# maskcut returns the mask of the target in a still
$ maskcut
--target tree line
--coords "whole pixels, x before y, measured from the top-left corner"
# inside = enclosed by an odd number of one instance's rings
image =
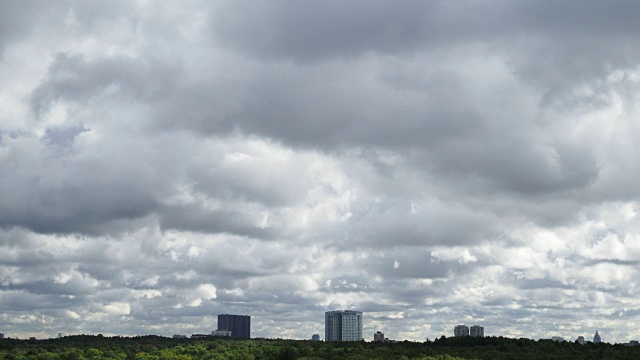
[[[530,359],[550,360],[559,359],[640,359],[640,347],[606,344],[581,344],[568,342],[556,342],[548,340],[515,339],[500,337],[442,337],[433,341],[419,342],[374,343],[370,342],[316,342],[305,340],[265,339],[253,339],[239,340],[215,337],[204,339],[176,339],[158,336],[124,337],[111,337],[79,335],[47,340],[26,340],[6,339],[0,340],[0,359],[13,360],[33,359],[44,360],[100,360],[104,359],[125,360],[201,360],[301,360],[340,359],[353,360],[378,359],[456,360],[489,359],[493,360]]]

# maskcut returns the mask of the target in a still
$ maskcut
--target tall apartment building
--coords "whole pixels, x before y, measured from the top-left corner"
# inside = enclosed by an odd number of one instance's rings
[[[231,337],[236,339],[243,338],[250,338],[250,316],[246,315],[239,315],[220,314],[218,317],[218,326],[217,330],[225,330],[231,332]]]
[[[465,325],[456,325],[454,329],[454,336],[456,337],[465,336],[469,336],[469,327],[468,327]]]
[[[483,337],[484,337],[484,326],[474,325],[470,327],[470,336]]]
[[[596,332],[593,339],[593,343],[597,344],[601,342],[601,338],[597,330],[596,331]]]
[[[346,311],[338,310],[340,311],[333,311],[325,312],[325,341],[359,341],[363,339],[362,334],[362,312],[346,310]]]
[[[0,333],[0,339],[4,339],[4,333]]]

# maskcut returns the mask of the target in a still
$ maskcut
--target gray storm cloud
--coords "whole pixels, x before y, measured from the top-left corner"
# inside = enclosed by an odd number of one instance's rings
[[[88,2],[0,1],[0,329],[9,336],[51,336],[57,333],[149,334],[198,333],[214,330],[217,313],[252,314],[254,336],[304,338],[322,331],[322,311],[351,307],[365,312],[365,334],[381,330],[393,338],[421,340],[450,334],[455,323],[483,323],[489,335],[574,338],[598,330],[610,341],[624,342],[637,337],[638,308],[639,216],[638,99],[640,26],[633,15],[640,10],[634,2],[447,1],[259,2]]]

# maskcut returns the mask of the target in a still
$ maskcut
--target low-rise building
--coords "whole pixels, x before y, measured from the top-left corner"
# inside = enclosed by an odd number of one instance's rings
[[[576,340],[579,344],[583,345],[585,344],[585,340],[584,336],[578,336]]]
[[[219,329],[212,332],[212,336],[219,336],[226,337],[230,337],[232,336],[232,332],[229,330],[219,330]]]
[[[374,333],[374,342],[384,342],[385,340],[384,333],[381,333],[380,331],[376,331],[378,332]]]
[[[187,335],[174,334],[172,337],[174,339],[183,339],[187,338]]]
[[[318,334],[313,334],[311,340],[314,341],[320,341],[320,335]]]
[[[559,336],[553,336],[552,335],[551,340],[558,342],[562,342],[566,340],[563,337]]]

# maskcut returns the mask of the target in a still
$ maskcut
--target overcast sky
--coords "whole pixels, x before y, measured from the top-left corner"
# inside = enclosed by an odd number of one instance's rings
[[[640,338],[640,95],[640,3],[633,1],[195,1],[0,1],[0,331],[11,337],[49,337],[57,334],[160,335],[206,333],[216,329],[218,313],[252,315],[252,336],[296,338],[324,337],[324,311],[340,309],[363,310],[365,339],[382,330],[388,338],[418,340],[452,334],[455,324],[484,325],[486,334],[534,338],[593,336],[597,328],[605,342],[624,342]]]

